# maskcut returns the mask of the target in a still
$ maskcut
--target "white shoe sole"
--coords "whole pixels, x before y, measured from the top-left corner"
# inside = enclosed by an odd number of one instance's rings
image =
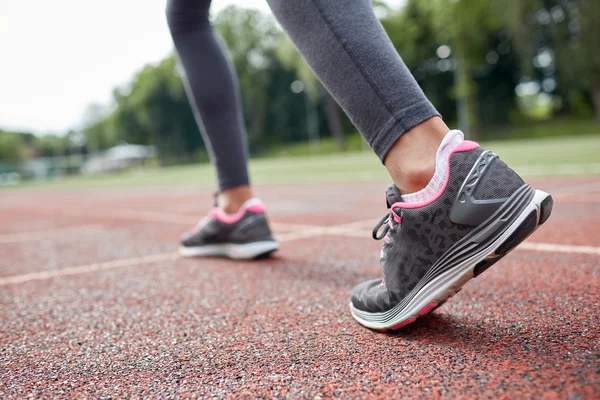
[[[278,249],[279,247],[278,243],[274,241],[261,241],[243,244],[236,244],[230,243],[192,247],[180,246],[179,251],[180,254],[185,257],[225,257],[233,259],[253,259],[272,252]]]

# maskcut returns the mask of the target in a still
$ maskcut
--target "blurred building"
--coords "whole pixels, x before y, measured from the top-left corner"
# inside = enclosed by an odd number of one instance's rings
[[[120,171],[132,167],[142,165],[148,160],[153,159],[156,153],[154,146],[147,146],[122,143],[114,147],[101,152],[90,155],[84,164],[81,170],[83,174],[94,174]]]

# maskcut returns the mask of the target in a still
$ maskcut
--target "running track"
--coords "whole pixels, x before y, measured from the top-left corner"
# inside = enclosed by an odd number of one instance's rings
[[[554,194],[555,206],[552,218],[520,248],[468,285],[435,314],[394,334],[377,334],[355,324],[348,311],[349,289],[357,283],[381,275],[377,262],[380,243],[370,240],[370,229],[384,214],[383,184],[368,184],[262,187],[257,190],[266,202],[282,248],[275,259],[255,263],[180,259],[175,252],[178,235],[191,226],[210,203],[210,191],[199,189],[124,189],[73,192],[0,191],[0,398],[122,398],[209,397],[322,398],[339,397],[420,398],[459,397],[600,399],[600,178],[534,180],[537,186]]]

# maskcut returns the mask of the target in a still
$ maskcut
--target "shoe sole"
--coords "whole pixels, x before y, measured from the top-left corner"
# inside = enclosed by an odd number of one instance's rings
[[[180,254],[185,257],[225,257],[238,260],[247,260],[267,257],[279,248],[278,242],[273,241],[261,241],[252,243],[240,244],[229,243],[192,247],[180,246],[179,251]]]
[[[548,220],[553,206],[553,200],[551,196],[543,191],[535,190],[532,198],[508,228],[501,233],[493,242],[472,256],[434,278],[417,292],[407,305],[399,311],[395,311],[397,315],[388,318],[393,309],[385,313],[370,313],[356,309],[350,302],[351,313],[355,320],[362,325],[371,329],[382,332],[399,329],[428,315],[439,307],[448,299],[458,292],[470,280],[478,276],[509,253]],[[370,317],[385,319],[385,321],[372,321],[365,319]]]

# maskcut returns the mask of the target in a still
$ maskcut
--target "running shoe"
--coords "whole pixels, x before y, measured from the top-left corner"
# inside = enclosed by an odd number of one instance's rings
[[[465,283],[479,275],[502,258],[523,241],[549,218],[554,201],[550,195],[527,184],[493,152],[484,150],[476,143],[464,140],[448,155],[448,167],[441,191],[430,201],[418,203],[404,203],[398,189],[392,185],[386,192],[388,213],[373,230],[373,238],[384,240],[380,263],[383,271],[383,278],[364,282],[353,289],[350,305],[352,316],[363,326],[379,331],[396,330],[427,315],[460,290]]]
[[[251,199],[244,204],[236,214],[227,214],[215,205],[207,217],[200,221],[192,231],[184,235],[181,239],[179,251],[182,256],[189,257],[213,256],[218,257],[225,257],[235,259],[254,259],[268,256],[278,249],[278,244],[273,238],[265,213],[265,205],[258,199]]]

